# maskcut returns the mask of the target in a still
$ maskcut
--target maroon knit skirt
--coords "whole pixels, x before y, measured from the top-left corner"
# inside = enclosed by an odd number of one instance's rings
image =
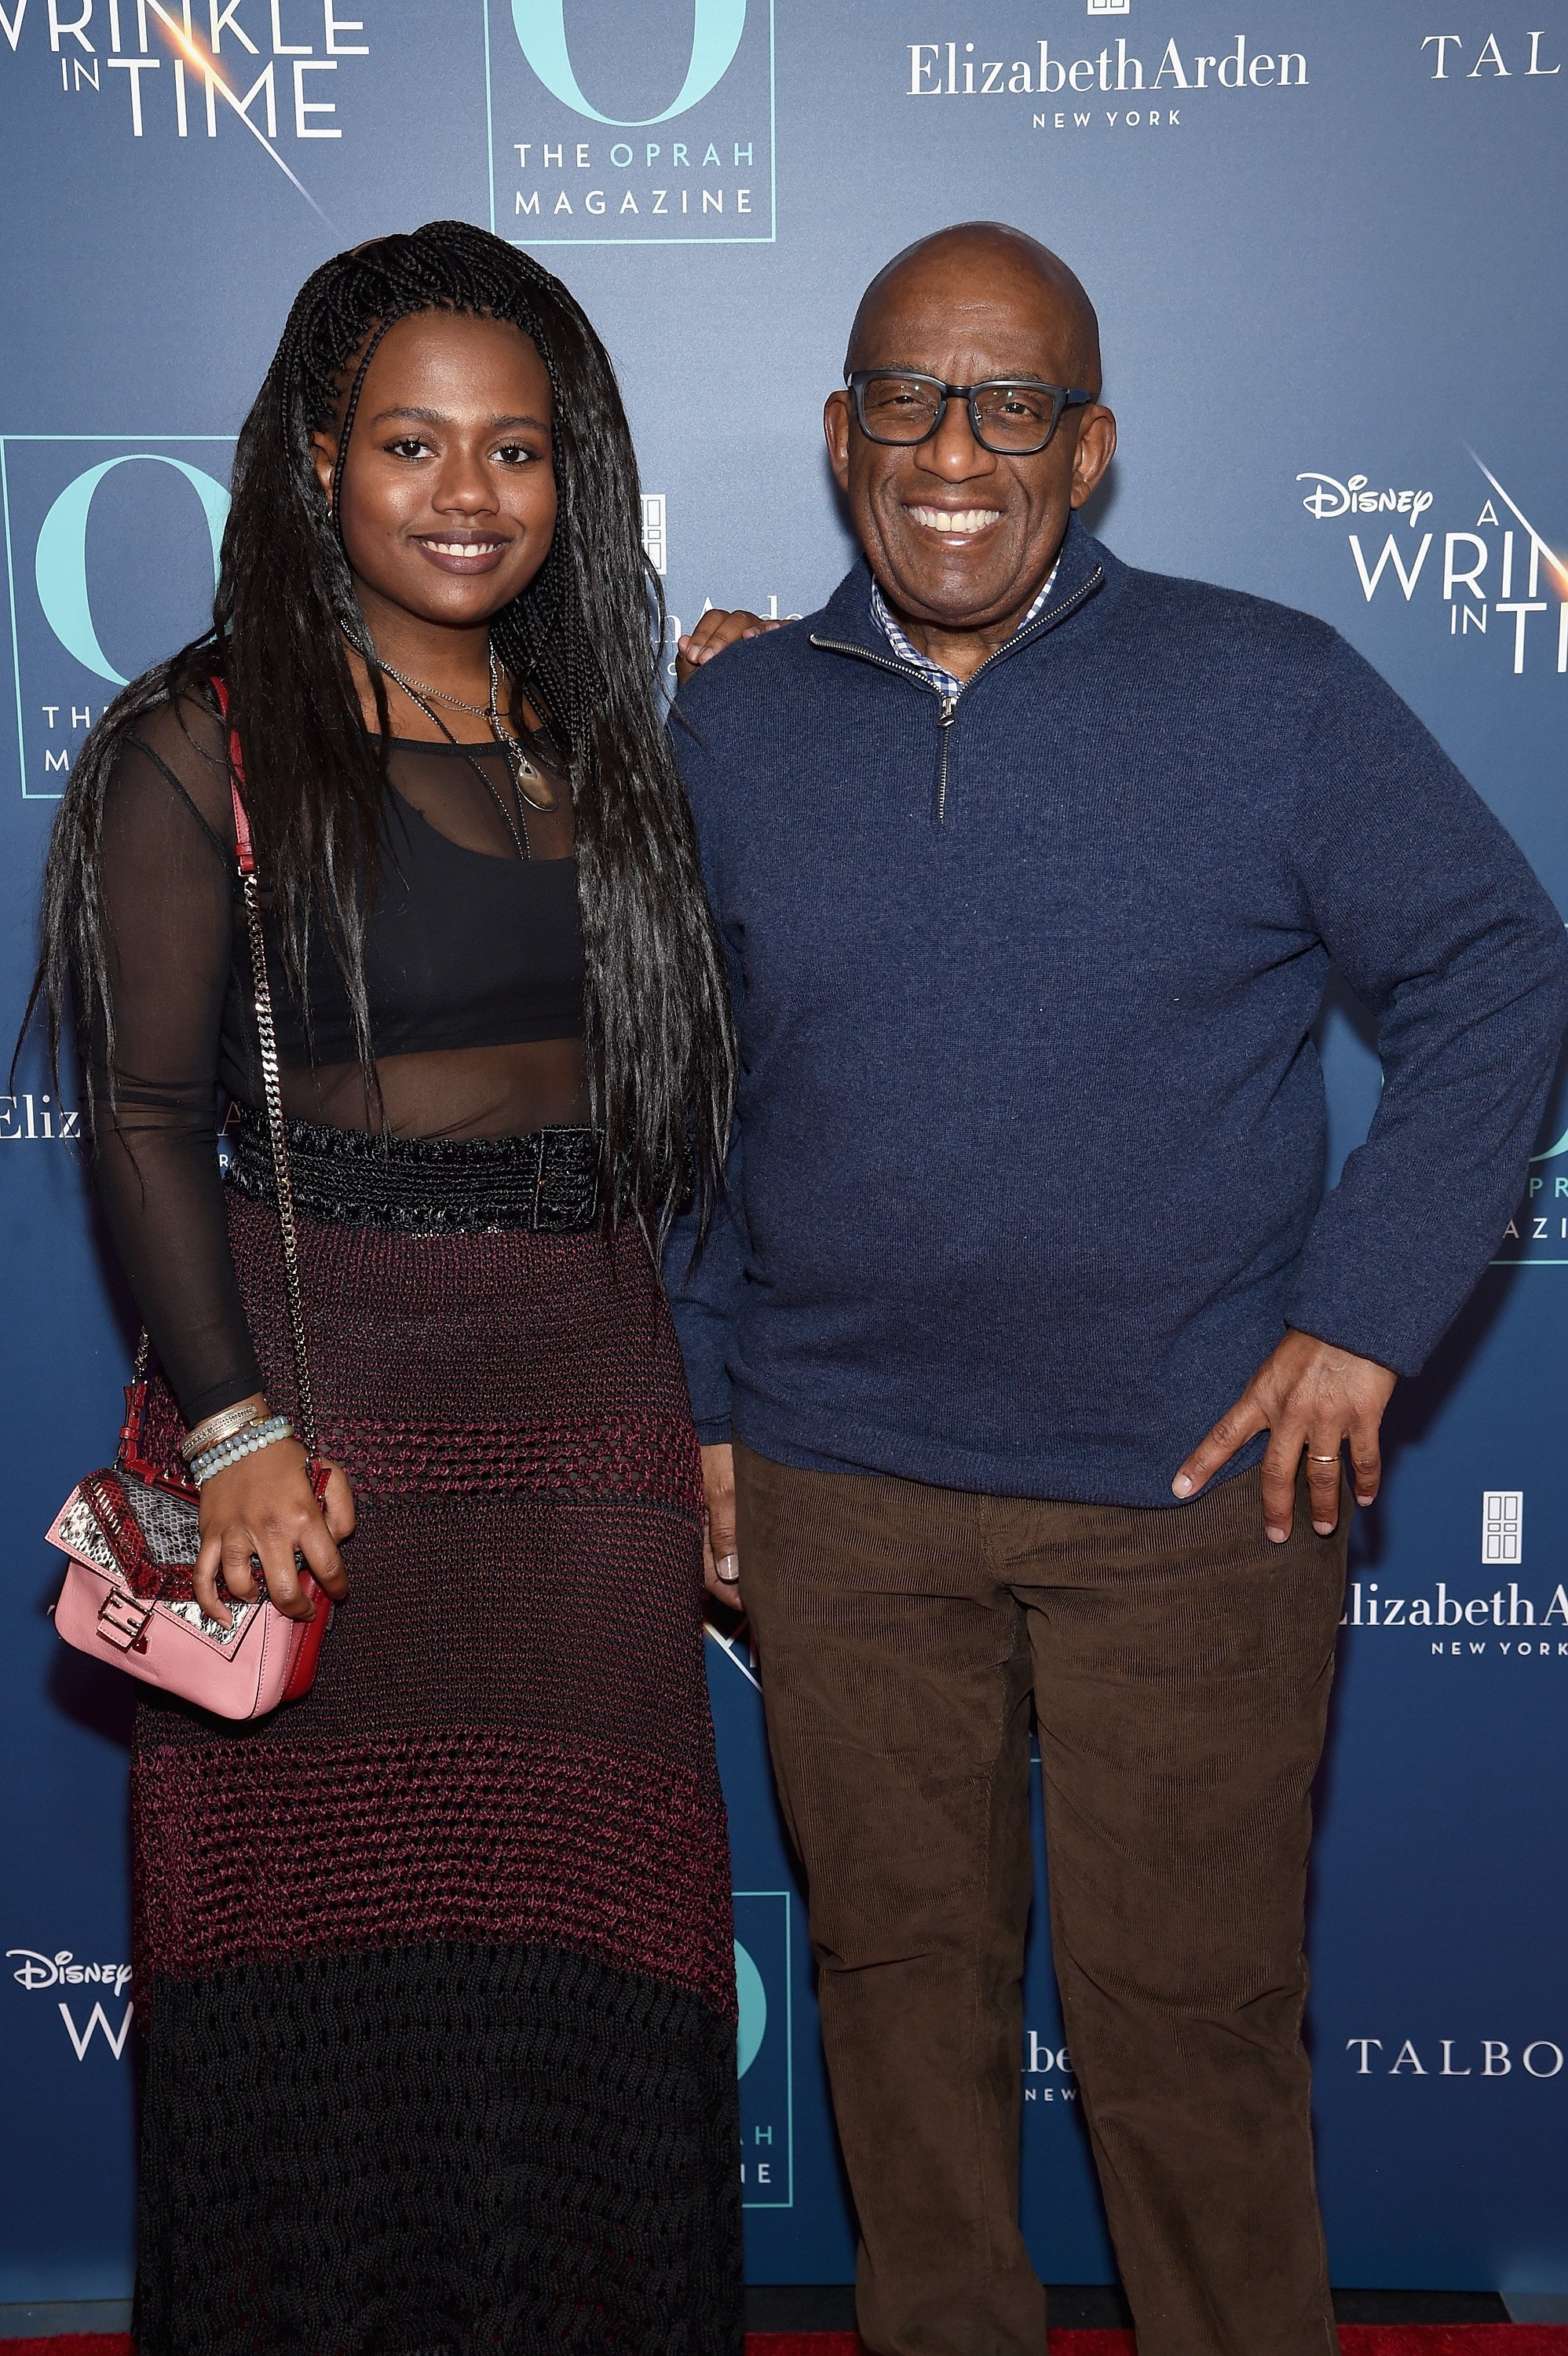
[[[675,1338],[645,1244],[634,1230],[545,1233],[520,1225],[508,1141],[457,1147],[341,1140],[341,1183],[301,1224],[320,1444],[354,1481],[359,1526],[344,1549],[352,1591],[329,1628],[311,1696],[239,1730],[158,1697],[140,1710],[133,1773],[138,1987],[147,2031],[137,2326],[142,2356],[407,2356],[435,2349],[733,2356],[741,2343],[739,2167],[729,1859],[701,1655],[699,1463]],[[230,1194],[230,1233],[248,1315],[273,1403],[293,1396],[276,1214],[271,1203]]]

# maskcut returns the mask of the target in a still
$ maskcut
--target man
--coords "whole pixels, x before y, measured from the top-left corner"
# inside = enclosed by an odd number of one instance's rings
[[[668,1266],[706,1463],[717,1592],[741,1593],[756,1631],[776,1780],[807,1879],[828,2069],[860,2226],[860,2329],[881,2356],[1042,2356],[1044,2301],[1018,2229],[1021,1959],[1029,1889],[1027,1783],[1032,1694],[1044,1765],[1053,1945],[1068,2038],[1142,2356],[1325,2356],[1337,2346],[1314,2186],[1301,2023],[1308,1810],[1341,1608],[1349,1505],[1377,1494],[1380,1421],[1397,1376],[1416,1371],[1489,1258],[1520,1187],[1565,1014],[1563,927],[1514,845],[1405,707],[1328,627],[1284,607],[1123,565],[1074,519],[1113,455],[1093,309],[1071,271],[1019,231],[980,223],[927,238],[885,268],[862,301],[825,429],[864,555],[822,612],[704,662],[681,696],[680,752],[730,963],[742,1060],[733,1206],[694,1264],[683,1237]],[[1325,1198],[1322,1081],[1310,1033],[1331,958],[1381,1021],[1385,1087],[1371,1135]],[[709,620],[699,658],[752,624]]]

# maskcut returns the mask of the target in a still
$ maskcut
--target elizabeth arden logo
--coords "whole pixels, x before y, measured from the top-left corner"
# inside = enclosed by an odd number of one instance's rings
[[[0,1095],[0,1142],[26,1141],[81,1142],[79,1110],[59,1105],[49,1092]]]
[[[667,494],[643,494],[641,499],[643,544],[645,554],[654,570],[662,577],[667,570]]]
[[[1078,2100],[1078,2090],[1066,2046],[1055,2047],[1032,2028],[1026,2031],[1023,2098],[1027,2102],[1072,2104]]]
[[[1200,93],[1253,93],[1307,88],[1309,78],[1305,50],[1260,50],[1239,32],[1232,44],[1208,54],[1169,37],[1157,54],[1153,44],[1136,52],[1123,35],[1095,53],[1073,58],[1055,53],[1043,37],[1022,56],[987,56],[993,40],[959,36],[905,44],[910,67],[904,93],[916,98],[1061,98],[1064,103],[1031,112],[1031,128],[1040,131],[1174,129],[1183,125],[1183,103]],[[1088,0],[1090,16],[1128,16],[1129,6]],[[1093,99],[1115,94],[1115,107],[1096,106]]]
[[[1484,1566],[1519,1566],[1522,1558],[1522,1491],[1492,1490],[1483,1494],[1481,1560]]]
[[[485,0],[492,229],[522,243],[772,242],[775,230],[773,0],[649,0],[636,15],[635,40],[619,12],[605,21],[574,11],[569,37],[564,0]]]
[[[1432,1656],[1447,1659],[1485,1658],[1533,1670],[1545,1662],[1568,1662],[1568,1588],[1560,1582],[1549,1591],[1531,1591],[1511,1578],[1478,1593],[1456,1593],[1445,1580],[1413,1593],[1394,1594],[1384,1580],[1368,1578],[1352,1580],[1340,1626],[1360,1631],[1414,1633]],[[1520,1544],[1522,1522],[1520,1492],[1487,1492],[1483,1517],[1483,1548]],[[1510,1558],[1504,1551],[1493,1556],[1482,1553],[1488,1569],[1507,1565]]]

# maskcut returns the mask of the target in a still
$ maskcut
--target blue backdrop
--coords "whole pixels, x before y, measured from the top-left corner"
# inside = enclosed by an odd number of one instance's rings
[[[1563,902],[1568,874],[1562,763],[1568,687],[1568,529],[1562,398],[1568,24],[1541,0],[0,0],[0,134],[6,182],[0,436],[8,696],[0,699],[0,1033],[21,1012],[52,798],[113,686],[192,632],[208,595],[232,440],[300,280],[326,253],[380,230],[461,214],[537,247],[584,300],[621,366],[644,466],[646,535],[682,623],[712,600],[789,614],[819,604],[847,560],[816,423],[861,284],[902,242],[949,219],[1000,215],[1058,245],[1098,300],[1122,455],[1091,519],[1124,558],[1278,596],[1329,618],[1385,672],[1463,765]],[[1563,1982],[1568,1505],[1558,1403],[1568,1265],[1568,1115],[1555,1114],[1497,1265],[1426,1375],[1397,1395],[1385,1498],[1357,1534],[1310,1933],[1323,2193],[1337,2282],[1568,2291],[1568,2208],[1562,2197],[1568,2014]],[[57,1644],[44,1612],[59,1571],[36,1533],[114,1428],[128,1325],[88,1213],[75,1108],[28,1055],[0,1111],[0,1298],[5,1312],[5,1866],[0,2049],[11,2127],[0,2153],[0,2301],[121,2296],[130,2282],[133,2120],[125,1857],[126,1692]],[[852,2247],[825,2102],[802,1911],[770,1796],[751,1658],[714,1642],[711,1677],[734,1829],[751,2273],[760,2282],[845,2278]],[[1025,2057],[1025,2210],[1047,2278],[1108,2280],[1112,2269],[1036,1911]],[[1335,1001],[1324,1019],[1337,1162],[1363,1131],[1379,1080],[1358,1010]],[[1443,1215],[1415,1198],[1389,1205],[1390,1225]],[[1122,1215],[1140,1218],[1140,1172],[1128,1168]]]

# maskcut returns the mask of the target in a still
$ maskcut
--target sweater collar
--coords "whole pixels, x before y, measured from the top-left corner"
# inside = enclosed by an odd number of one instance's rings
[[[991,660],[1001,659],[1024,638],[1045,632],[1098,592],[1116,567],[1116,560],[1086,530],[1074,512],[1060,549],[1044,610],[1034,612]],[[862,553],[812,625],[812,645],[830,652],[831,641],[887,660],[893,659],[887,637],[874,616],[872,604],[873,575]]]

